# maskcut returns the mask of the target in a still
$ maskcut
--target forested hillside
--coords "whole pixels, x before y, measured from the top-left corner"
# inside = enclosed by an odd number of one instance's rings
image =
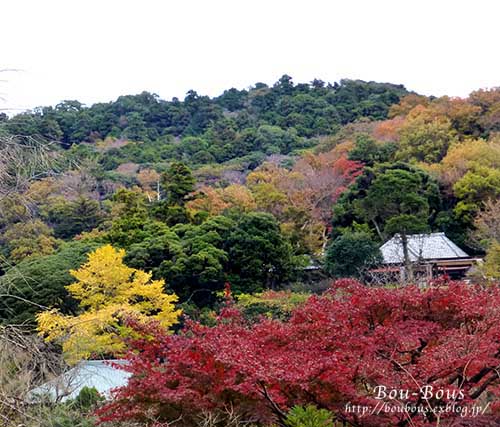
[[[41,107],[32,112],[18,115],[4,124],[7,131],[16,134],[38,134],[49,139],[58,141],[65,146],[104,139],[108,137],[121,138],[133,141],[149,142],[164,138],[163,142],[170,141],[168,137],[200,137],[210,147],[196,146],[186,152],[171,153],[173,157],[197,153],[193,148],[210,153],[218,163],[243,154],[261,150],[268,153],[289,152],[299,147],[302,141],[315,136],[333,133],[340,126],[360,118],[381,119],[386,118],[389,107],[409,92],[402,86],[397,85],[347,80],[332,85],[316,79],[310,84],[294,84],[290,76],[285,75],[271,87],[259,82],[249,90],[230,89],[214,99],[199,95],[193,90],[189,91],[182,102],[176,98],[166,102],[147,92],[134,96],[121,96],[115,102],[95,104],[88,108],[77,101],[64,101],[54,107]],[[280,141],[255,141],[259,128],[266,125],[279,127],[283,130],[290,130],[290,142]]]
[[[70,272],[83,264],[89,252],[106,245],[125,251],[122,259],[127,267],[152,273],[153,280],[165,280],[165,289],[176,293],[187,311],[212,307],[227,281],[235,293],[251,293],[303,283],[305,266],[321,265],[325,275],[360,277],[361,271],[380,262],[378,247],[395,233],[443,231],[471,254],[487,254],[482,277],[499,278],[500,201],[500,89],[475,91],[468,99],[426,97],[409,92],[402,85],[345,80],[330,85],[320,80],[296,84],[286,75],[270,87],[260,82],[247,90],[229,89],[215,99],[189,91],[184,100],[165,101],[150,93],[118,97],[117,101],[86,106],[76,101],[64,101],[54,107],[43,107],[11,117],[0,116],[2,176],[0,199],[0,250],[2,261],[0,284],[6,296],[0,302],[0,319],[5,323],[33,322],[35,314],[43,308],[56,308],[69,315],[77,310],[77,302],[64,287],[74,282]]]
[[[424,97],[397,85],[347,80],[330,85],[319,80],[297,84],[285,75],[271,87],[259,82],[247,90],[229,89],[214,99],[189,91],[184,100],[165,101],[150,93],[120,97],[116,101],[86,106],[74,100],[0,119],[0,329],[2,333],[0,371],[0,415],[20,426],[22,420],[47,420],[46,425],[94,425],[96,415],[117,425],[242,425],[275,426],[354,426],[407,425],[407,414],[391,413],[360,418],[348,408],[354,402],[378,406],[371,390],[376,383],[418,391],[417,384],[463,388],[464,403],[472,405],[489,398],[494,412],[498,406],[498,281],[500,277],[500,89],[478,90],[465,99]],[[366,273],[381,266],[380,245],[397,233],[401,236],[441,231],[469,253],[486,257],[470,276],[479,286],[437,278],[424,289],[411,282],[374,286]],[[129,359],[130,380],[106,406],[95,391],[84,388],[76,399],[62,404],[27,404],[28,391],[84,359]],[[429,426],[435,421],[433,413],[417,416],[411,425]]]

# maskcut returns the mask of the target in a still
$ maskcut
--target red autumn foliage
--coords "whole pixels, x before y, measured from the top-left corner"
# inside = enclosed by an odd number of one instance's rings
[[[414,286],[397,289],[369,288],[351,279],[338,280],[323,296],[312,296],[305,304],[294,311],[289,322],[265,319],[249,325],[230,304],[224,308],[217,326],[207,327],[191,322],[181,334],[171,335],[156,325],[134,325],[144,338],[132,342],[128,369],[133,375],[127,386],[118,390],[114,401],[99,411],[103,420],[134,420],[144,425],[165,422],[181,417],[187,423],[203,410],[216,410],[229,406],[258,418],[263,425],[271,421],[280,424],[287,409],[294,405],[311,403],[330,410],[347,426],[379,427],[390,426],[437,426],[437,415],[429,411],[424,415],[399,413],[361,414],[346,410],[346,404],[374,407],[382,402],[376,398],[373,388],[381,384],[389,389],[410,391],[401,401],[429,408],[455,402],[462,407],[476,405],[488,406],[484,416],[473,418],[446,412],[440,415],[439,426],[462,426],[499,425],[496,413],[500,388],[500,290],[441,280],[424,289]],[[433,392],[442,389],[455,396],[424,400],[420,391],[421,386],[433,386]],[[398,406],[397,401],[386,398],[384,402]],[[459,389],[464,399],[457,398]]]

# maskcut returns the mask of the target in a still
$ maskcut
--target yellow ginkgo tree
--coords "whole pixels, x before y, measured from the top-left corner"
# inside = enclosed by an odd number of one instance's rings
[[[88,261],[77,270],[70,271],[76,282],[66,287],[71,296],[79,301],[80,314],[73,316],[61,314],[56,308],[39,313],[37,317],[39,333],[48,341],[62,341],[63,350],[69,362],[73,363],[93,355],[110,355],[119,356],[125,348],[123,338],[129,336],[134,332],[123,321],[128,317],[133,317],[139,321],[156,320],[165,327],[168,328],[177,322],[180,311],[175,308],[176,295],[164,293],[164,280],[152,280],[151,273],[128,267],[122,262],[126,251],[114,249],[110,244],[97,249],[88,255]]]

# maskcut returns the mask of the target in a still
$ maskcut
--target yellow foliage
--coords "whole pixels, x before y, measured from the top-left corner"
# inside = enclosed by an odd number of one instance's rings
[[[37,255],[48,255],[53,253],[58,241],[52,236],[53,230],[40,220],[26,220],[28,221],[18,222],[10,226],[3,234],[0,238],[10,250],[10,260],[17,263],[30,256]]]
[[[123,337],[131,336],[134,332],[124,324],[125,317],[133,317],[139,321],[155,320],[167,328],[176,323],[181,310],[176,310],[174,305],[178,296],[164,293],[164,280],[153,280],[150,273],[128,267],[123,262],[125,250],[116,250],[110,245],[106,245],[89,254],[88,261],[77,270],[70,270],[71,275],[78,281],[66,287],[71,296],[79,301],[79,306],[82,311],[78,316],[67,316],[54,309],[39,313],[37,317],[39,333],[45,337],[47,341],[62,341],[63,349],[69,361],[74,362],[95,354],[106,354],[119,355],[124,349]]]
[[[224,201],[228,203],[232,206],[236,207],[245,212],[253,210],[256,208],[255,200],[252,194],[248,188],[242,185],[237,184],[233,184],[223,189],[223,197]]]
[[[452,127],[452,123],[446,116],[436,115],[434,111],[419,105],[412,110],[408,115],[405,121],[399,129],[399,149],[396,154],[396,159],[406,161],[421,161],[429,163],[433,163],[439,161],[445,156],[450,145],[457,140],[456,132]]]
[[[106,236],[107,232],[95,228],[90,231],[86,232],[83,232],[79,234],[74,237],[74,240],[92,240],[96,241],[101,238]]]
[[[439,174],[442,181],[450,185],[454,184],[459,180],[476,164],[493,168],[500,168],[500,142],[496,141],[470,140],[452,146],[437,168]]]
[[[429,99],[424,96],[413,94],[409,94],[401,99],[399,104],[395,104],[391,106],[388,114],[389,118],[393,118],[399,116],[405,116],[413,109],[417,106],[427,106],[429,103]]]
[[[488,279],[496,281],[500,281],[500,242],[496,241],[493,241],[488,249],[487,254],[485,258],[484,263],[481,269],[483,273]]]
[[[340,157],[348,157],[350,152],[354,149],[355,145],[354,141],[352,140],[344,140],[336,145],[331,151],[335,156]]]
[[[287,197],[285,193],[277,189],[275,185],[267,183],[253,185],[252,189],[258,208],[267,212],[269,212],[276,216],[281,215],[284,209],[287,205],[288,201]]]
[[[54,177],[48,177],[40,180],[33,181],[30,185],[27,192],[27,196],[34,202],[38,204],[43,204],[58,191],[60,190],[61,184],[56,181]]]

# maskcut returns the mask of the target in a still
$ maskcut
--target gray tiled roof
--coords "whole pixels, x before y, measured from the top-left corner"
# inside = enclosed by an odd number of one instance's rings
[[[97,360],[81,361],[78,365],[56,378],[30,391],[28,397],[27,401],[36,401],[38,396],[45,396],[54,401],[63,401],[77,397],[83,387],[95,387],[100,394],[108,398],[110,397],[110,391],[114,388],[126,385],[130,376],[130,373],[110,365],[110,363],[121,365],[128,363],[123,360],[115,360],[109,361]]]
[[[429,234],[417,234],[408,236],[408,248],[411,261],[439,259],[447,259],[466,258],[470,256],[462,250],[442,233],[431,233]],[[380,247],[385,264],[398,264],[404,262],[402,239],[399,235],[396,235]]]

